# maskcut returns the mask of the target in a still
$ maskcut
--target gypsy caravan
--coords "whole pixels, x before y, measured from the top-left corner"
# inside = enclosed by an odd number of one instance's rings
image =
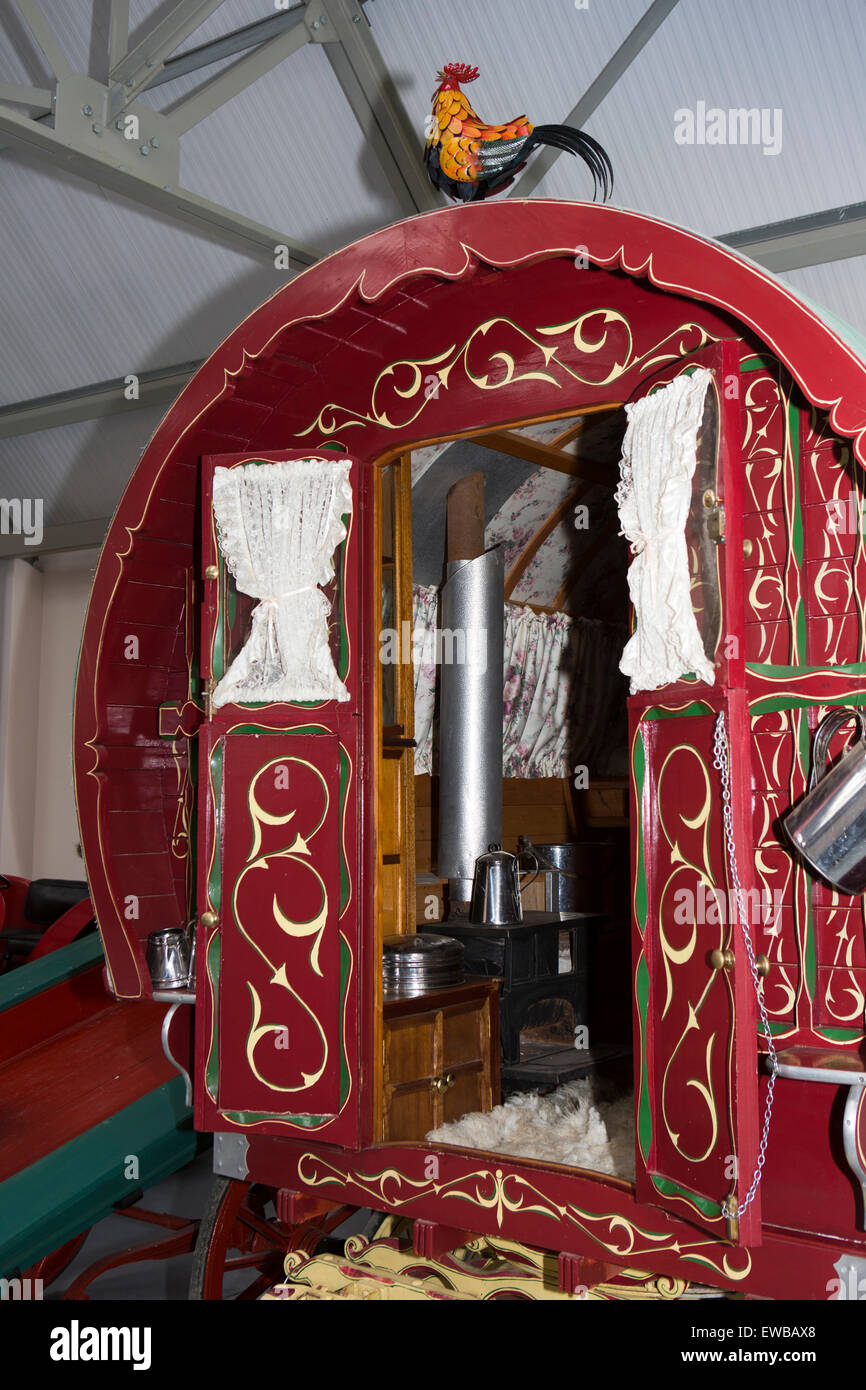
[[[557,1256],[561,1296],[617,1286],[672,1294],[690,1282],[761,1297],[827,1299],[866,1278],[866,945],[861,898],[841,895],[795,854],[780,820],[806,793],[813,733],[828,711],[866,703],[866,553],[860,521],[866,446],[866,350],[847,329],[730,249],[649,217],[596,205],[515,200],[442,210],[383,229],[305,271],[245,320],[198,371],[154,435],[123,497],[100,557],[84,634],[75,705],[75,780],[88,879],[116,996],[167,1002],[166,1048],[193,1080],[197,1129],[215,1134],[213,1201],[200,1244],[195,1293],[219,1298],[226,1269],[246,1268],[253,1293],[280,1283],[283,1260],[299,1271],[354,1208],[392,1218],[386,1241],[354,1239],[359,1266],[397,1282],[424,1269],[459,1296],[541,1295],[535,1264]],[[499,777],[501,596],[543,618],[564,605],[530,584],[546,545],[576,554],[584,610],[622,633],[609,681],[596,662],[576,667],[568,737],[596,731],[588,768],[622,769],[627,793],[604,838],[615,893],[558,916],[546,902],[479,940],[465,903],[484,834],[517,850],[510,784],[532,785],[531,749],[518,737]],[[492,1116],[506,1091],[532,1097],[528,1017],[506,1015],[525,980],[523,956],[582,1025],[598,1016],[630,1056],[634,1101],[613,1100],[629,1136],[599,1164],[473,1142],[463,1118]],[[449,587],[465,585],[448,610],[491,635],[486,662],[442,664],[423,728],[415,728],[419,661],[383,659],[383,633],[411,630],[443,568],[438,627]],[[415,992],[383,987],[383,959],[435,957],[430,934],[465,949],[462,977],[438,964]],[[579,840],[592,816],[558,829],[530,826],[528,840]],[[187,952],[194,929],[194,985],[165,965],[167,947]],[[505,504],[520,489],[540,507],[528,534]],[[486,450],[487,503],[466,481]],[[840,754],[854,727],[840,721],[828,754]],[[492,1279],[490,1251],[510,1261],[508,1278]]]

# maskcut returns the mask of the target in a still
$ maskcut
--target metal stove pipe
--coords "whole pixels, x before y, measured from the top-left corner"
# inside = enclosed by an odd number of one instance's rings
[[[504,603],[504,565],[502,551],[496,547],[472,558],[452,560],[446,565],[446,580],[440,595],[440,674],[439,773],[440,777],[438,873],[449,880],[452,905],[470,901],[475,859],[502,838],[502,764]]]

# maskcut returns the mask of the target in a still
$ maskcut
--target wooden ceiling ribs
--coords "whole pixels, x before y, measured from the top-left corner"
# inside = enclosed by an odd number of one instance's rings
[[[586,483],[599,485],[613,489],[618,481],[611,464],[579,457],[565,452],[556,447],[507,430],[502,430],[473,436],[474,442],[485,448],[522,459],[537,466],[579,478]],[[608,411],[612,408],[607,404],[596,408]]]
[[[543,544],[565,517],[570,509],[576,505],[589,489],[591,484],[582,481],[577,488],[570,493],[550,515],[542,526],[535,534],[520,554],[506,577],[504,591],[506,600],[508,600],[528,567]]]

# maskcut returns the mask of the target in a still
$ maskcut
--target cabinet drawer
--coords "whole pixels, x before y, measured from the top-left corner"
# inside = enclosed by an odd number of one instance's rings
[[[477,1002],[463,1006],[443,1009],[442,1067],[447,1070],[464,1063],[480,1062],[489,1049],[489,1020],[486,1007],[479,1007]]]
[[[383,1065],[383,1102],[380,1133],[382,1140],[421,1142],[428,1131],[471,1111],[487,1111],[499,1101],[498,983],[494,980],[476,979],[419,997],[388,1001],[384,1010]]]
[[[385,1031],[385,1077],[392,1085],[432,1076],[437,1062],[436,1053],[437,1016],[435,1012],[391,1021]]]
[[[454,1083],[444,1094],[442,1108],[442,1123],[449,1123],[470,1112],[487,1111],[493,1107],[489,1079],[485,1077],[484,1069],[480,1061],[478,1066],[454,1073],[455,1078]]]
[[[413,1087],[403,1087],[390,1093],[387,1100],[385,1132],[384,1138],[394,1141],[418,1141],[430,1130],[436,1127],[435,1098],[427,1079]]]

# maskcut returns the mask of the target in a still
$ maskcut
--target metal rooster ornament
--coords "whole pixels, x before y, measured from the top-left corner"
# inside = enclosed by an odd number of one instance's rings
[[[457,201],[479,200],[499,191],[513,178],[535,148],[546,145],[575,154],[584,160],[592,173],[594,201],[600,191],[605,201],[613,189],[613,172],[609,157],[601,145],[586,133],[563,125],[532,125],[524,114],[502,125],[488,125],[478,117],[459,85],[473,81],[479,76],[479,68],[451,62],[438,75],[440,84],[435,93],[433,109],[426,131],[425,163],[432,183]]]

